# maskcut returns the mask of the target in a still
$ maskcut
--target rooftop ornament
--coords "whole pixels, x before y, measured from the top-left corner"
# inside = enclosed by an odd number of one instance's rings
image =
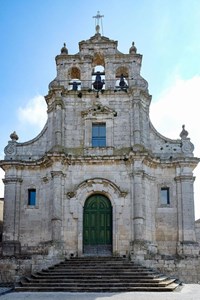
[[[96,34],[99,35],[100,33],[100,28],[99,21],[101,18],[101,24],[102,34],[103,36],[103,26],[102,19],[104,16],[105,15],[100,15],[100,11],[97,11],[97,15],[92,17],[95,18],[95,24]]]
[[[136,54],[137,50],[137,48],[135,46],[134,42],[132,42],[132,45],[130,49],[129,48],[129,53],[132,54]]]
[[[186,139],[188,136],[188,131],[185,130],[185,125],[182,125],[182,130],[180,134],[181,139]]]
[[[19,138],[15,131],[14,132],[10,134],[10,137],[13,142],[17,141]]]
[[[68,54],[68,49],[66,47],[66,43],[64,43],[63,47],[61,49],[61,54]]]

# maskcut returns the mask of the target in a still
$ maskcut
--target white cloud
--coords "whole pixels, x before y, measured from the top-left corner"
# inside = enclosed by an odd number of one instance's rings
[[[184,124],[186,129],[189,133],[189,137],[191,138],[191,142],[194,144],[195,148],[194,152],[195,156],[200,157],[200,149],[199,126],[199,113],[200,91],[200,76],[196,76],[190,79],[186,80],[180,79],[176,79],[175,83],[161,94],[157,102],[152,102],[151,106],[150,115],[152,122],[155,127],[159,132],[167,137],[177,139],[182,129],[182,125]],[[195,191],[195,213],[196,219],[200,217],[200,202],[198,201],[200,197],[200,174],[200,165],[195,170],[194,175],[195,173],[196,178],[194,187]]]
[[[36,126],[41,129],[44,125],[46,120],[46,104],[43,96],[39,95],[29,100],[26,106],[24,107],[20,107],[18,110],[18,117],[21,123],[23,123],[23,125],[32,125]]]
[[[182,125],[185,124],[191,138],[196,140],[196,141],[200,147],[200,142],[198,138],[198,125],[199,115],[198,106],[200,99],[200,75],[188,80],[177,79],[173,85],[161,94],[158,101],[151,104],[150,116],[153,123],[162,133],[167,135],[172,138],[179,138],[179,135],[182,129]]]
[[[24,107],[20,107],[18,110],[18,117],[20,124],[20,130],[19,135],[25,137],[30,138],[30,135],[38,133],[38,131],[42,129],[46,121],[47,117],[46,109],[47,109],[44,97],[40,95],[38,95],[28,101],[26,106]],[[4,186],[2,180],[3,176],[4,178],[4,173],[2,169],[0,169],[0,197],[4,197]],[[0,155],[0,159],[3,159],[3,155],[4,154]]]

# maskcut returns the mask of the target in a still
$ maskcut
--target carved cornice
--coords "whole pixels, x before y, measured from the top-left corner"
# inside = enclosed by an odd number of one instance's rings
[[[48,111],[47,111],[48,113],[56,109],[58,105],[60,107],[62,108],[60,109],[64,109],[64,102],[62,98],[63,97],[57,97],[54,99],[52,99],[51,103],[48,103]]]
[[[151,175],[151,174],[146,173],[144,170],[134,170],[136,171],[132,171],[134,172],[129,174],[129,176],[135,178],[133,177],[138,177],[145,178],[151,181],[155,181],[156,179],[156,177]]]
[[[175,179],[175,181],[180,182],[187,181],[194,182],[195,181],[195,177],[192,175],[186,175],[188,174],[184,175],[177,176],[173,179]]]

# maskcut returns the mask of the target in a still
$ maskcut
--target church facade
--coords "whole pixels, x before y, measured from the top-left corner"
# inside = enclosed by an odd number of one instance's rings
[[[149,115],[151,99],[148,89],[148,83],[140,74],[142,59],[133,42],[127,54],[121,53],[117,48],[118,42],[101,35],[97,27],[96,34],[89,39],[79,42],[79,53],[69,54],[65,44],[56,58],[57,76],[49,85],[49,90],[46,96],[48,118],[43,130],[37,137],[24,143],[19,143],[17,134],[13,132],[10,140],[5,148],[5,159],[0,162],[0,166],[5,172],[4,182],[5,186],[3,241],[3,255],[48,253],[53,245],[57,248],[58,253],[65,256],[110,255],[143,259],[157,254],[166,255],[176,255],[199,254],[199,247],[196,241],[195,229],[193,185],[194,181],[193,171],[200,160],[193,155],[194,147],[183,124],[179,139],[173,140],[163,136],[152,125]]]

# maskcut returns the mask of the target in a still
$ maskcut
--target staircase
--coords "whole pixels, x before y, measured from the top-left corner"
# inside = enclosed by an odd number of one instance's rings
[[[173,291],[179,284],[176,280],[163,275],[153,270],[151,270],[129,261],[121,258],[111,257],[85,257],[83,258],[73,258],[65,261],[46,270],[41,271],[24,278],[19,282],[15,288],[15,291],[24,291],[37,292],[41,291],[66,292],[117,292],[140,291],[148,291],[146,292],[155,291]]]

